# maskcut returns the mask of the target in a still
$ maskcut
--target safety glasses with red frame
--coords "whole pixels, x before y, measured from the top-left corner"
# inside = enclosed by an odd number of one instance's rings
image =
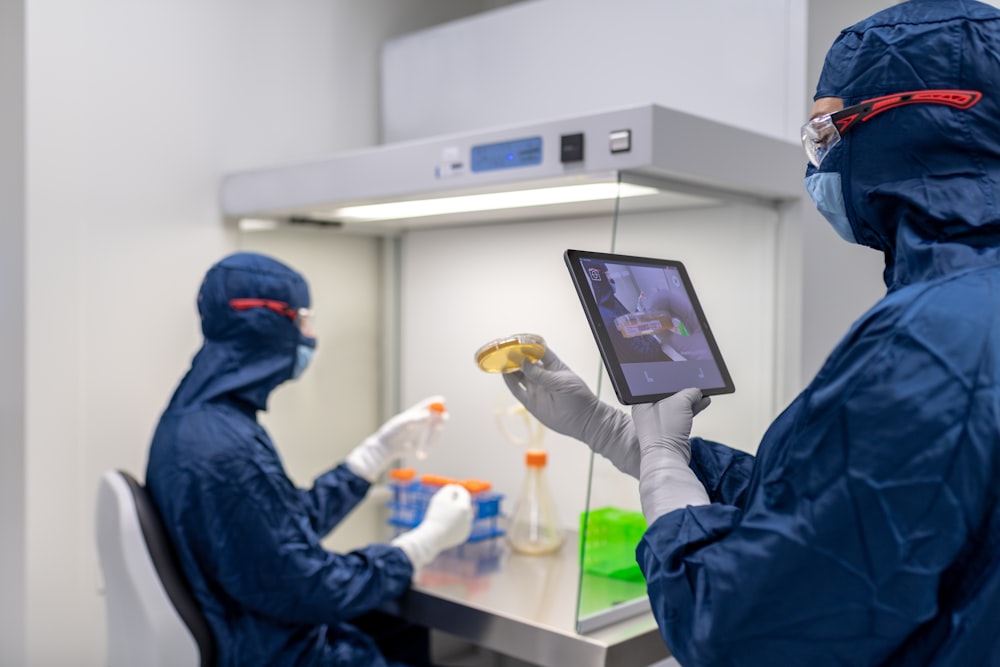
[[[819,167],[823,160],[829,152],[840,140],[844,134],[859,123],[867,121],[884,111],[906,105],[923,103],[940,104],[964,110],[974,106],[982,97],[982,92],[967,90],[925,90],[891,94],[874,98],[835,112],[813,118],[802,126],[801,139],[809,160],[815,167]]]
[[[229,301],[229,305],[235,310],[242,311],[257,308],[265,308],[270,310],[290,319],[299,329],[303,335],[313,337],[313,310],[306,308],[293,309],[287,303],[276,300],[253,298],[234,298]]]

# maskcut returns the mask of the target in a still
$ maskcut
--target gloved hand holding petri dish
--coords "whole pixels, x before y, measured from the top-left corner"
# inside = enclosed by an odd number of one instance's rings
[[[475,359],[478,366],[481,370],[491,373],[509,373],[521,370],[523,363],[526,359],[536,363],[545,355],[546,347],[544,339],[540,335],[521,333],[493,340],[480,347],[476,352]]]

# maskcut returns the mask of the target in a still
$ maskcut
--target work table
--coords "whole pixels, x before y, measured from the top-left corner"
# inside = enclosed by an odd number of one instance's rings
[[[649,607],[641,584],[587,575],[587,594],[582,625],[578,627],[577,614],[580,567],[576,535],[570,535],[560,551],[552,555],[532,556],[513,553],[501,538],[448,550],[416,574],[410,591],[385,609],[403,619],[451,634],[478,646],[539,665],[573,665],[577,667],[645,667],[669,656]],[[589,614],[587,608],[608,610],[602,614]]]

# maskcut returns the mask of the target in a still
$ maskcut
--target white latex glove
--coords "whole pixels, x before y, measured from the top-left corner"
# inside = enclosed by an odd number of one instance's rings
[[[577,439],[588,445],[592,450],[608,459],[621,471],[635,478],[639,477],[639,449],[631,418],[624,412],[601,401],[580,378],[559,359],[549,348],[539,363],[525,362],[521,370],[504,375],[504,380],[513,395],[545,426],[557,432]]]
[[[352,472],[372,483],[397,460],[415,451],[418,445],[431,434],[432,430],[439,429],[448,418],[448,412],[441,413],[432,411],[428,406],[433,403],[445,403],[442,396],[433,396],[425,399],[393,417],[383,424],[376,433],[372,434],[350,452],[344,461]]]
[[[391,545],[400,548],[407,556],[415,569],[419,569],[435,558],[437,554],[444,550],[464,543],[470,535],[474,517],[470,493],[463,487],[456,484],[450,484],[443,487],[431,497],[422,522],[415,528],[393,539]]]
[[[640,404],[632,407],[632,417],[640,448],[640,463],[639,486],[642,509],[648,525],[664,514],[686,506],[710,504],[707,492],[689,466],[691,453],[689,440],[694,416],[707,406],[711,399],[702,395],[701,390],[692,388],[683,390],[654,404]]]

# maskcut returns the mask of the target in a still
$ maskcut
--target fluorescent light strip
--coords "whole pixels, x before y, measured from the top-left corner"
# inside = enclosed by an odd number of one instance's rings
[[[238,227],[241,232],[247,232],[270,231],[277,229],[279,223],[275,220],[269,219],[241,218],[238,222]]]
[[[335,209],[323,216],[344,222],[408,219],[439,215],[581,202],[650,195],[660,192],[655,188],[624,183],[594,183],[589,184],[511,191],[494,193],[354,206]]]

